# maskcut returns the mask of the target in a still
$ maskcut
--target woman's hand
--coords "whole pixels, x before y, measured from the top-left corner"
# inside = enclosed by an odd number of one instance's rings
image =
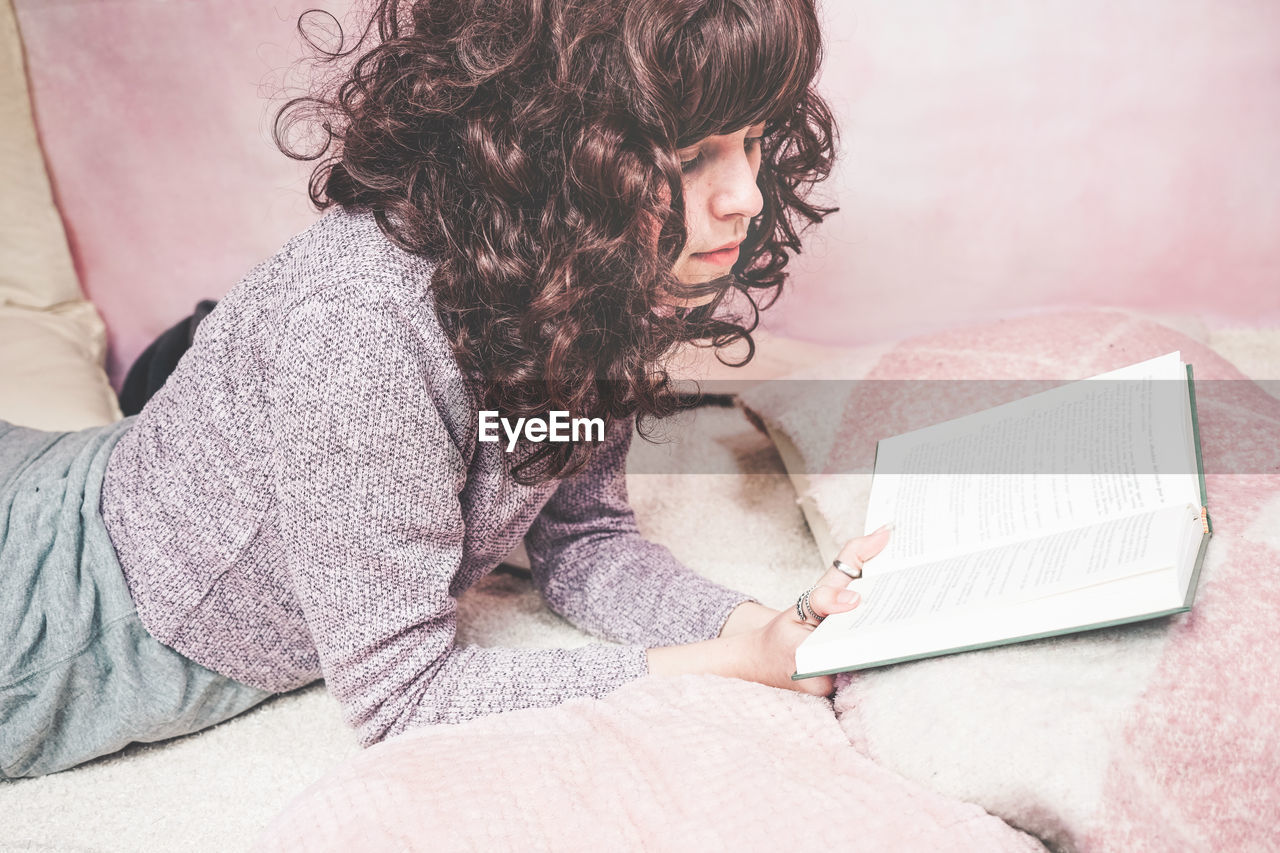
[[[846,589],[851,579],[836,568],[830,567],[810,593],[805,621],[801,621],[794,605],[780,613],[752,635],[755,647],[745,664],[747,668],[741,677],[780,688],[790,689],[812,695],[830,696],[836,686],[834,676],[817,676],[796,680],[790,678],[795,669],[795,650],[816,627],[821,617],[854,609],[861,603],[857,592]],[[838,559],[852,566],[858,566],[880,553],[887,544],[892,529],[886,525],[871,534],[849,540],[839,552]]]
[[[818,624],[818,617],[850,610],[860,604],[856,593],[846,590],[850,578],[832,566],[822,577],[809,595],[810,612],[801,620],[794,605],[779,613],[750,601],[740,605],[730,616],[719,637],[692,644],[649,649],[647,656],[648,670],[654,674],[709,673],[748,680],[814,695],[830,695],[834,689],[834,676],[820,676],[792,681],[796,648]],[[890,529],[886,526],[870,534],[849,540],[841,550],[837,559],[856,567],[878,554],[888,542]]]

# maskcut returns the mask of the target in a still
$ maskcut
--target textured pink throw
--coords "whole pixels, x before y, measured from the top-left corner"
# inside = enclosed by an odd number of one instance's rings
[[[411,731],[374,747],[303,793],[267,830],[254,849],[266,851],[513,850],[759,850],[764,849],[1006,851],[1038,851],[1042,846],[976,807],[935,794],[876,765],[851,748],[825,700],[715,676],[648,677],[627,685],[602,700],[572,700],[558,707],[511,712],[466,723]]]

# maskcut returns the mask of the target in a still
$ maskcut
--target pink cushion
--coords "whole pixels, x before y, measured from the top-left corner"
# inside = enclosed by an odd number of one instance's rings
[[[458,725],[415,730],[371,748],[304,792],[277,818],[253,848],[260,851],[507,850],[752,850],[796,848],[889,850],[1028,851],[1043,848],[976,807],[933,794],[873,764],[848,746],[825,700],[709,675],[673,678],[650,677],[627,685],[602,700],[575,699],[558,707],[511,712]]]

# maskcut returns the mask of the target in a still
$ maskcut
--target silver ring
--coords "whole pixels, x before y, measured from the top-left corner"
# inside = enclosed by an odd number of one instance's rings
[[[817,587],[812,587],[804,593],[801,599],[805,608],[812,614],[813,618],[819,622],[821,622],[823,618],[813,609],[810,599],[811,594]]]
[[[834,559],[832,565],[832,567],[854,580],[862,578],[862,570],[861,561],[858,559],[858,565],[852,566],[838,559]]]
[[[797,598],[796,609],[798,617],[802,622],[807,622],[807,618],[805,615],[803,608],[803,604],[806,593]]]

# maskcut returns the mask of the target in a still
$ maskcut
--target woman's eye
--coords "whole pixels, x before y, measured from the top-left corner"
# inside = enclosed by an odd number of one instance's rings
[[[682,172],[687,174],[698,169],[705,159],[705,151],[699,151],[696,155],[679,160]],[[750,136],[744,138],[744,150],[752,154],[761,148],[764,136]]]
[[[701,152],[689,159],[682,159],[680,162],[682,172],[687,173],[693,171],[701,162],[703,158],[702,153]]]

